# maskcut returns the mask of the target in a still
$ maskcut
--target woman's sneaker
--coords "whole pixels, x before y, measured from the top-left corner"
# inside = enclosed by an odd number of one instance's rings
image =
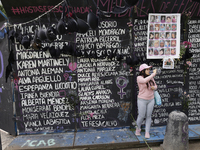
[[[146,132],[145,134],[145,138],[150,138],[150,136],[149,132]]]
[[[141,134],[140,135],[141,129],[137,129],[136,127],[136,130],[135,135],[140,136]]]

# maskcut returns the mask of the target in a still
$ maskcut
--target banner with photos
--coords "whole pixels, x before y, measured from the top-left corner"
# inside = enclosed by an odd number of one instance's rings
[[[165,57],[178,58],[179,58],[180,50],[180,24],[181,14],[175,14],[173,13],[169,14],[165,14],[151,13],[150,12],[148,21],[147,48],[147,59],[161,59]]]

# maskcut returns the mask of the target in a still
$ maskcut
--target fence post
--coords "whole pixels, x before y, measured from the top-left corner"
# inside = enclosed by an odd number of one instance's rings
[[[164,150],[189,150],[188,132],[188,119],[186,115],[183,112],[179,111],[172,111],[169,115],[169,116],[166,128],[164,140],[160,147]]]

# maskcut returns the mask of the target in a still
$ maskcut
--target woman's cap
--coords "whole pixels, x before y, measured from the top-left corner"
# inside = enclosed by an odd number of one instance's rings
[[[153,66],[149,66],[146,64],[142,64],[141,66],[140,64],[139,71],[141,71],[145,69],[151,68]]]

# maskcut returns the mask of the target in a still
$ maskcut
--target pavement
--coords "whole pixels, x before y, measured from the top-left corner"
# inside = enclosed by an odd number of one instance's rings
[[[10,135],[6,131],[0,130],[1,132],[2,150],[13,150],[36,149],[48,149],[55,150],[59,149],[66,150],[64,149],[71,150],[100,150],[104,149],[121,150],[150,150],[148,149],[156,150],[160,150],[160,146],[163,142],[166,128],[166,126],[162,126],[158,127],[151,127],[150,134],[152,138],[145,140],[144,135],[144,131],[143,129],[140,136],[135,136],[134,131],[128,128],[109,129],[99,130],[90,130],[77,132],[76,134],[73,132],[62,133],[46,134],[23,135],[15,136]],[[200,150],[200,123],[195,125],[189,125],[189,150]]]
[[[2,150],[5,150],[8,145],[16,138],[15,136],[11,135],[7,132],[1,129],[0,130],[1,138],[1,142]]]

